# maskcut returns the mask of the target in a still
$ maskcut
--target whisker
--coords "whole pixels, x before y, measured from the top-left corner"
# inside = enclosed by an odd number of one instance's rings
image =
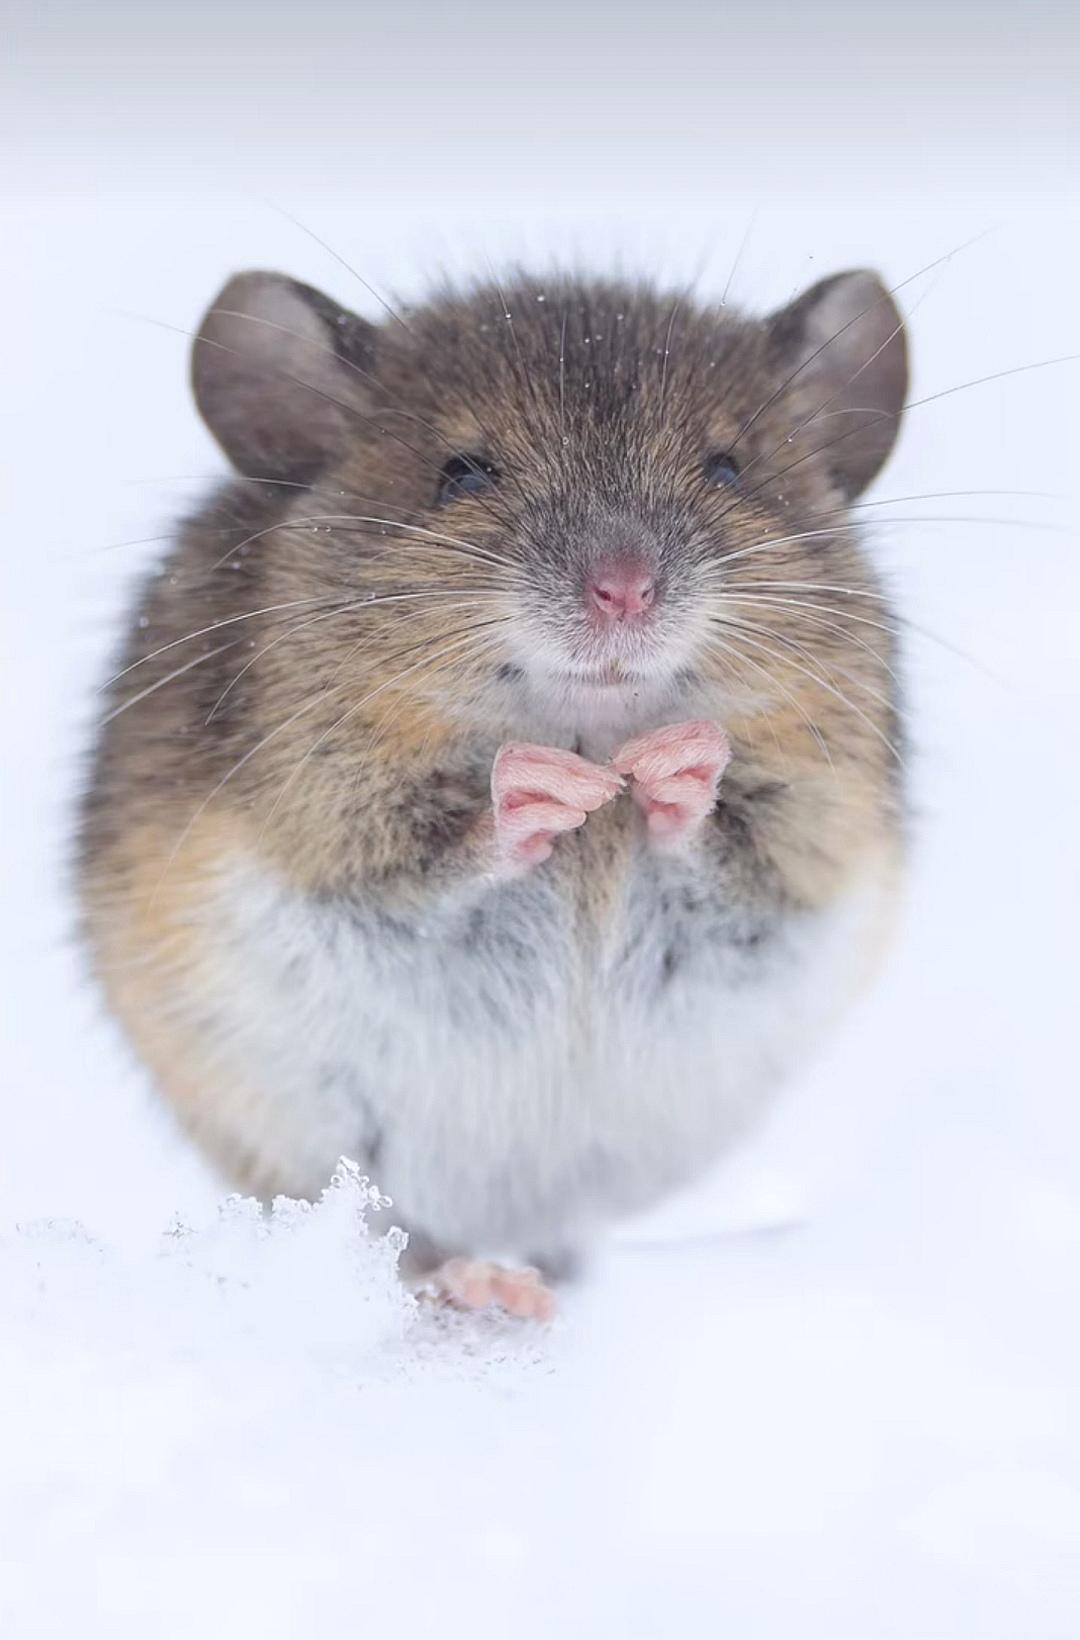
[[[741,650],[737,650],[740,659],[763,676],[770,690],[778,690],[793,708],[806,725],[808,730],[824,756],[831,772],[835,776],[836,771],[827,743],[818,726],[809,715],[802,704],[786,685],[771,672]],[[724,630],[732,636],[736,636],[732,628],[725,623],[717,622],[713,624],[724,625]],[[780,659],[783,664],[783,657],[772,657]],[[714,638],[713,643],[720,641]],[[763,646],[757,645],[760,650]]]
[[[103,716],[101,720],[102,726],[111,722],[129,709],[177,678],[236,646],[240,640],[236,639],[215,648],[196,657],[170,672],[164,677],[147,686]]]
[[[832,695],[856,715],[887,748],[902,768],[904,761],[899,751],[889,739],[855,703],[817,674],[808,670],[786,656],[777,653],[753,639],[743,639],[782,665],[789,666],[798,671]],[[723,625],[729,630],[737,630],[741,633],[745,630],[744,623],[725,621]],[[776,637],[775,633],[769,632],[769,637]]]
[[[1065,355],[1055,358],[1020,366],[962,383],[903,405],[894,417],[881,413],[881,419],[893,420],[914,409],[963,390],[1027,371],[1046,368],[1058,364],[1078,361],[1080,355]],[[736,494],[728,509],[721,516],[752,499],[768,486],[798,466],[864,430],[863,424],[858,423],[836,437],[806,453],[772,474],[748,492]],[[824,405],[816,410],[769,451],[760,452],[742,469],[741,478],[761,460],[769,460],[819,417],[823,420],[835,416],[875,414],[878,410],[874,406],[850,407],[842,411],[824,413]],[[1028,527],[1046,530],[1055,528],[1037,521],[1025,521]]]
[[[907,411],[917,408],[964,390],[1023,373],[1052,367],[1060,364],[1080,361],[1080,354],[1071,354],[1034,362],[1009,368],[947,388],[906,404],[903,408]]]
[[[909,630],[934,643],[973,667],[988,679],[1003,687],[1003,681],[996,673],[975,657],[938,633],[906,615],[891,610],[892,624],[879,623],[845,609],[831,611],[844,616],[848,620],[875,627],[897,635],[904,630]],[[772,581],[756,583],[739,583],[739,590],[750,590],[756,593],[760,589],[820,591],[828,593],[860,597],[879,602],[890,608],[890,600],[885,594],[823,583],[790,581]]]
[[[478,623],[476,627],[459,629],[460,644],[448,644],[433,657],[426,656],[378,686],[353,705],[318,736],[294,768],[275,798],[263,821],[260,834],[264,833],[288,790],[317,749],[335,732],[373,700],[388,689],[393,688],[405,678],[412,675],[430,661],[444,658],[449,651],[467,645],[480,626],[497,623]]]
[[[987,235],[984,231],[927,264],[908,277],[886,290],[863,310],[855,315],[830,336],[792,371],[783,383],[762,402],[740,429],[729,447],[733,449],[764,413],[783,396],[802,373],[831,345],[869,313],[917,279],[946,263]]]
[[[661,377],[659,399],[659,410],[662,414],[665,400],[669,356],[674,325],[682,302],[681,293],[673,303],[668,322],[662,358]]]
[[[827,619],[824,614],[818,614],[818,606],[789,599],[776,599],[758,596],[740,598],[725,595],[724,602],[742,607],[759,606],[768,609],[792,610],[796,612],[793,618],[806,621],[813,625],[829,631],[856,645],[883,667],[896,682],[900,682],[899,676],[880,651],[838,622]],[[896,631],[882,623],[866,622],[886,632]]]
[[[419,333],[405,320],[400,311],[390,304],[377,288],[363,276],[327,242],[301,221],[277,204],[269,203],[339,263],[379,304],[386,313],[419,348],[423,348],[423,340]],[[486,438],[491,441],[491,434],[477,415],[471,402],[469,407]],[[424,370],[424,378],[430,388],[432,384],[430,375]],[[465,453],[455,450],[453,453],[460,456]]]
[[[984,525],[998,528],[1011,526],[1053,534],[1065,533],[1063,526],[1049,524],[1044,521],[975,515],[904,515],[874,520],[873,529],[888,526],[906,527],[913,524],[942,525],[958,524],[967,526]],[[839,535],[858,532],[863,526],[860,520],[847,524],[839,524],[822,529],[801,531],[785,536],[770,538],[721,555],[710,562],[717,567],[779,546],[810,540],[832,538]]]
[[[213,570],[220,568],[243,549],[257,541],[280,530],[325,524],[340,526],[353,523],[382,526],[420,535],[436,543],[452,545],[469,551],[469,555],[502,567],[514,567],[511,561],[463,539],[393,519],[371,515],[359,515],[348,513],[324,513],[280,520],[248,535],[241,541],[230,546],[227,552],[209,567]]]
[[[417,600],[427,597],[438,598],[455,594],[436,591],[430,593],[413,593],[374,598],[365,597],[308,618],[289,627],[256,652],[225,687],[204,721],[209,724],[220,708],[228,695],[252,666],[271,650],[300,632],[318,623],[348,614],[366,610],[379,605]],[[470,601],[449,606],[453,610],[480,604],[480,600],[475,598]]]
[[[732,667],[738,661],[757,666],[746,657],[740,655],[736,649],[725,644],[714,635],[710,640],[709,645],[710,652],[722,654]],[[777,754],[779,764],[786,772],[790,767],[789,759],[783,749],[771,716],[766,713],[765,722],[772,737]],[[735,677],[745,685],[745,673],[736,672]],[[757,744],[751,735],[751,743],[755,749]],[[771,689],[772,680],[766,675]],[[821,740],[822,749],[827,750]],[[759,671],[765,670],[759,667]]]
[[[884,350],[904,329],[906,324],[939,282],[935,279],[914,304],[906,318],[901,314],[898,322],[873,352],[857,366],[842,384],[793,430],[788,432],[784,439],[769,452],[765,459],[770,459],[787,443],[792,441],[805,427],[818,418],[824,416],[830,406],[845,393]],[[742,471],[750,470],[760,458],[760,452],[759,457],[753,458]],[[876,407],[863,407],[862,413],[876,414]],[[851,406],[839,414],[858,414]],[[880,303],[880,298],[864,314]]]
[[[830,657],[829,662],[793,639],[771,627],[763,627],[740,618],[734,623],[742,630],[754,631],[802,655],[829,676],[834,677],[838,674],[874,700],[888,711],[892,706],[892,702],[886,695],[852,673]],[[880,659],[873,651],[868,650],[876,659]]]
[[[382,295],[375,286],[370,283],[338,252],[312,229],[275,201],[266,201],[270,208],[276,211],[318,245],[355,279],[414,342],[420,339],[415,333],[402,316]]]
[[[404,530],[408,533],[417,534],[437,544],[456,546],[479,560],[501,568],[514,569],[518,567],[513,560],[488,548],[444,532],[430,530],[424,527],[408,524],[402,521],[373,516],[342,514],[338,516],[340,533],[348,533],[340,528],[342,524],[359,523],[370,525],[380,525]]]
[[[167,875],[190,833],[210,804],[250,761],[303,716],[349,685],[351,681],[347,679],[341,683],[328,685],[306,701],[240,756],[201,802],[186,823],[164,864],[148,901],[152,907]],[[423,642],[406,647],[389,658],[395,658],[424,646]]]
[[[720,300],[720,308],[725,308],[727,304],[727,299],[743,256],[748,244],[758,216],[758,207],[755,207],[750,216],[733,260]]]
[[[567,311],[564,305],[561,320],[559,355],[559,400],[560,440],[565,446],[565,350],[567,326]]]
[[[128,673],[176,647],[230,625],[285,610],[329,601],[325,594],[268,606],[226,618],[194,631],[163,645],[126,666],[105,680],[97,692],[103,692]]]
[[[497,639],[492,633],[479,633],[472,651],[464,648],[464,656],[460,653],[455,653],[445,667],[435,667],[431,675],[439,675],[443,670],[447,670],[464,658],[466,662],[479,659],[486,653],[491,654],[497,647]],[[403,700],[390,707],[380,720],[366,744],[365,751],[370,754],[379,746],[392,725],[406,708],[407,703]]]

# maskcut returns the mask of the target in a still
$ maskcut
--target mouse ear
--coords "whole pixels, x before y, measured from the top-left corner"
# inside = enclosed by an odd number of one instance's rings
[[[364,372],[372,370],[374,328],[308,286],[275,273],[245,272],[232,277],[203,317],[193,349],[191,370],[195,399],[206,424],[236,467],[250,476],[309,482],[341,448],[353,412],[362,409],[368,397]]]
[[[788,403],[798,411],[792,417],[794,426],[816,417],[808,429],[844,494],[851,499],[869,484],[886,460],[895,441],[908,387],[907,349],[902,316],[880,279],[871,271],[853,271],[820,281],[767,321],[770,345],[787,377],[792,377]]]

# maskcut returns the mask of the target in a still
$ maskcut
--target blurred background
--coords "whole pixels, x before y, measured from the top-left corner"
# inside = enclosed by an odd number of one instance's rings
[[[488,1597],[526,1633],[613,1635],[821,1635],[824,1640],[1071,1640],[1080,1630],[1080,1282],[1080,1101],[1076,1100],[1078,556],[1077,29],[1065,4],[588,5],[63,4],[10,5],[0,98],[3,770],[0,1238],[28,1220],[71,1218],[131,1258],[178,1213],[209,1213],[222,1191],[175,1133],[98,1003],[71,938],[66,832],[95,700],[134,577],[160,554],[171,523],[223,469],[187,389],[188,333],[226,276],[242,266],[282,268],[376,318],[378,306],[333,253],[390,296],[511,261],[637,271],[764,311],[831,270],[870,264],[905,289],[917,401],[877,490],[872,543],[907,618],[916,846],[904,929],[882,983],[761,1136],[702,1189],[618,1235],[569,1304],[568,1329],[541,1358],[542,1392],[520,1363],[350,1415],[364,1508],[295,1416],[304,1376],[269,1390],[230,1459],[218,1451],[237,1407],[218,1398],[203,1431],[176,1427],[184,1396],[166,1397],[147,1461],[100,1466],[66,1400],[78,1372],[31,1414],[7,1397],[10,1424],[58,1421],[75,1442],[66,1464],[27,1440],[11,1464],[11,1544],[47,1555],[57,1490],[69,1489],[97,1562],[84,1587],[83,1616],[185,1635],[212,1616],[238,1633],[293,1634],[358,1589],[404,1633],[481,1624]],[[12,1636],[63,1632],[61,1611],[0,1590]],[[446,1603],[397,1580],[419,1554]],[[181,1515],[163,1502],[162,1475],[194,1506]],[[269,1434],[278,1415],[292,1433],[284,1456]],[[249,1574],[270,1545],[277,1571]]]

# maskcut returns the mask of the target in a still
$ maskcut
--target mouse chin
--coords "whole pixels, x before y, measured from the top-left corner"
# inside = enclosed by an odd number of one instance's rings
[[[529,685],[534,698],[573,726],[626,725],[649,721],[660,706],[673,704],[690,685],[690,678],[670,670],[635,669],[618,662],[606,662],[591,668],[578,666],[529,670]]]

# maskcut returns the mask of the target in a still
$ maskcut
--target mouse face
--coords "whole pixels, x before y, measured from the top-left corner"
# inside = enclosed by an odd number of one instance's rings
[[[853,273],[823,281],[779,313],[760,321],[633,285],[564,279],[450,293],[376,328],[279,275],[248,274],[231,281],[205,318],[193,357],[196,395],[207,422],[245,475],[289,484],[292,529],[269,534],[258,549],[283,591],[340,597],[350,618],[320,623],[326,662],[341,666],[359,640],[357,621],[379,609],[401,650],[444,659],[443,686],[480,704],[523,690],[576,722],[634,701],[665,701],[705,683],[748,701],[779,687],[800,691],[800,672],[824,676],[841,653],[857,668],[867,639],[844,620],[805,613],[806,589],[834,588],[838,601],[870,584],[848,511],[892,447],[908,381],[902,320],[874,275]]]

